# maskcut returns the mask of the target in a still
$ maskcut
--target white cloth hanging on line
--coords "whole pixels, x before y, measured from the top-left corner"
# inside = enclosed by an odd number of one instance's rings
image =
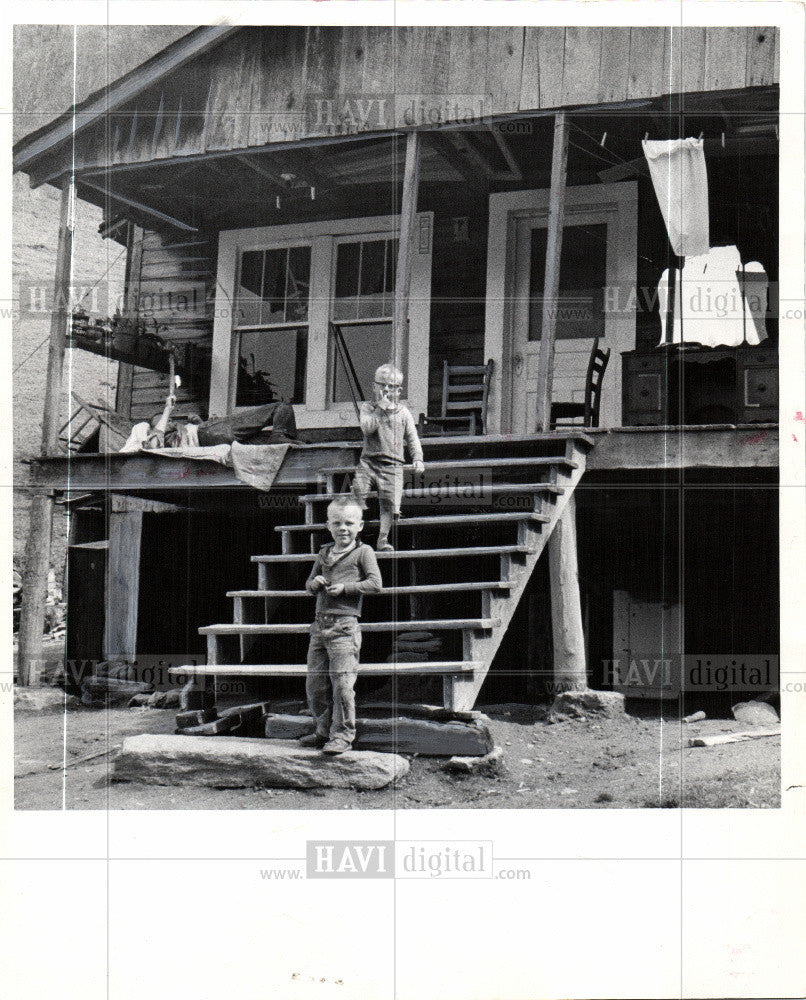
[[[667,341],[667,325],[669,270],[664,271],[658,284],[658,300],[662,331],[660,345],[687,343],[711,347],[724,346],[757,345],[767,337],[765,322],[768,280],[763,266],[757,261],[742,265],[737,246],[712,247],[706,254],[686,258],[682,273],[676,273],[673,331]]]
[[[672,248],[676,255],[686,257],[704,254],[709,250],[709,219],[707,174],[702,140],[693,138],[660,141],[644,140],[642,144],[650,175]]]

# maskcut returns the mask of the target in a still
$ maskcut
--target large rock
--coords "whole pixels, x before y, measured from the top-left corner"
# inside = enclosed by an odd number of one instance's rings
[[[355,750],[415,754],[426,756],[483,756],[493,749],[493,739],[487,726],[481,720],[436,722],[424,719],[398,718],[356,719]],[[312,718],[268,714],[265,720],[265,735],[270,739],[296,739],[314,732],[314,722]]]
[[[732,713],[736,720],[747,725],[774,726],[781,722],[778,714],[772,706],[764,702],[752,700],[747,702],[739,703],[733,706]]]
[[[353,751],[334,757],[323,755],[319,750],[308,750],[290,742],[234,737],[197,737],[193,739],[175,735],[141,735],[126,738],[113,764],[113,778],[120,781],[137,781],[150,784],[183,785],[229,788],[248,787],[381,789],[405,775],[409,769],[408,762],[400,755]]]
[[[564,692],[557,695],[552,705],[549,715],[549,721],[553,722],[565,719],[582,719],[590,717],[596,717],[617,718],[625,715],[625,697],[622,693],[609,691],[584,690]]]
[[[66,694],[63,689],[50,687],[38,687],[26,688],[14,687],[14,709],[18,711],[54,713],[81,706],[80,700],[74,696]]]
[[[128,704],[134,695],[142,693],[153,692],[153,685],[143,682],[117,679],[105,676],[85,678],[81,686],[82,693],[81,698],[82,703],[91,707],[102,707],[115,704]]]

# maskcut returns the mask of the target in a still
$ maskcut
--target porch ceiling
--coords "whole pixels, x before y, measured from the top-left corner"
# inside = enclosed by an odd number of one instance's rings
[[[273,145],[250,150],[232,150],[91,169],[77,174],[78,196],[104,208],[110,217],[121,215],[151,229],[176,219],[184,229],[212,230],[276,224],[343,215],[354,207],[396,204],[403,173],[404,133],[396,133]],[[756,88],[752,92],[682,95],[628,107],[583,108],[570,114],[569,184],[608,182],[646,174],[640,142],[647,133],[654,139],[704,134],[709,158],[773,154],[777,151],[777,88]],[[483,206],[490,191],[545,187],[549,180],[553,115],[511,117],[468,128],[445,128],[423,132],[420,168],[421,207],[430,198],[478,199]]]

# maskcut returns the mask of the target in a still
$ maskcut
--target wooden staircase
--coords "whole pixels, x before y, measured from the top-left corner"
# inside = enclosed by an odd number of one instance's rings
[[[365,597],[362,629],[365,655],[369,647],[376,653],[360,664],[360,676],[441,675],[444,707],[463,712],[471,709],[534,568],[585,467],[585,457],[594,442],[582,432],[570,429],[566,432],[510,438],[454,438],[424,439],[425,471],[422,477],[408,472],[395,552],[377,553],[385,586],[382,594]],[[203,676],[304,677],[304,650],[314,604],[303,586],[319,547],[329,539],[325,524],[327,503],[347,490],[353,466],[327,468],[318,476],[318,491],[300,496],[304,520],[275,527],[281,535],[282,553],[252,556],[258,571],[257,589],[228,592],[233,601],[233,622],[205,626],[198,631],[207,637],[207,665],[174,669]],[[435,632],[451,650],[451,656],[422,662],[384,661],[399,633],[415,631]],[[266,659],[282,658],[289,645],[296,648],[296,662],[261,662]],[[364,537],[373,542],[377,520],[365,520]]]

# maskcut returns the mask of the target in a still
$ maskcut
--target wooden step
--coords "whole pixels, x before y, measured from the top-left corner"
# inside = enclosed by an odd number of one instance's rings
[[[565,487],[549,483],[490,483],[483,485],[482,490],[494,494],[517,493],[540,493],[558,496],[564,493]],[[404,489],[403,494],[404,499],[456,498],[457,502],[464,503],[470,502],[464,497],[457,497],[455,488],[446,487],[436,491],[430,491],[424,492],[422,488],[416,488]],[[335,499],[351,499],[353,495],[349,493],[317,493],[303,495],[298,498],[301,503],[318,502],[330,502]],[[370,499],[377,499],[377,491],[369,491],[366,496]]]
[[[399,632],[421,630],[455,630],[468,629],[489,630],[500,624],[500,618],[475,618],[467,619],[402,620],[389,622],[361,622],[361,632]],[[223,623],[200,627],[199,634],[206,635],[215,635],[250,636],[288,634],[306,634],[310,628],[310,622],[303,623],[271,623],[265,624]]]
[[[427,475],[429,471],[442,468],[453,469],[508,469],[518,467],[545,467],[558,466],[572,470],[579,468],[579,463],[564,456],[531,456],[496,458],[487,456],[467,459],[449,459],[425,462],[425,473],[420,475]],[[356,465],[342,465],[344,466],[327,467],[319,470],[319,474],[324,476],[353,473]],[[412,466],[404,466],[404,473],[413,474]]]
[[[481,523],[498,522],[527,522],[548,523],[552,516],[528,511],[516,512],[490,513],[459,515],[428,515],[420,517],[401,517],[395,522],[398,528],[415,527],[448,527],[452,525],[471,525],[476,526]],[[274,530],[280,532],[327,531],[327,524],[323,522],[277,525]],[[365,527],[377,527],[379,523],[377,519],[363,522]]]
[[[393,587],[386,587],[378,593],[371,594],[371,598],[416,594],[436,594],[454,592],[493,590],[501,591],[511,589],[515,584],[509,581],[480,582],[470,581],[469,582],[434,584],[412,585]],[[289,597],[300,598],[313,596],[303,589],[289,590],[274,589],[270,590],[249,590],[231,591],[227,593],[227,597],[234,598],[260,598]]]
[[[535,551],[530,545],[512,545],[463,547],[424,549],[402,549],[391,552],[377,552],[376,557],[379,561],[427,558],[450,558],[468,556],[477,557],[503,555],[528,554]],[[251,561],[257,563],[281,563],[312,562],[317,558],[317,553],[294,553],[292,554],[269,554],[252,556]]]
[[[305,664],[204,664],[200,665],[171,667],[168,674],[179,676],[248,676],[255,677],[292,676],[305,677],[308,669]],[[483,667],[483,663],[470,661],[426,661],[411,663],[407,662],[395,663],[359,663],[358,674],[375,676],[418,675],[456,675],[472,673]]]

